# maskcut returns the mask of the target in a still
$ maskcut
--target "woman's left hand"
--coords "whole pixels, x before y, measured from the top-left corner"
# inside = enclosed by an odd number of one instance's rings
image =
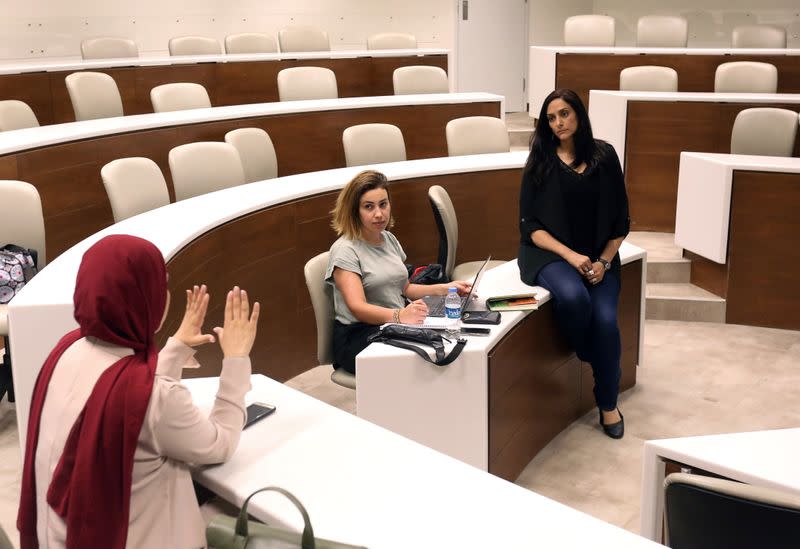
[[[602,263],[597,261],[593,263],[590,271],[591,275],[587,275],[587,278],[592,285],[598,284],[603,280],[605,273],[605,268]]]
[[[445,283],[441,285],[443,288],[443,295],[447,295],[447,293],[450,287],[456,287],[457,291],[460,296],[466,296],[470,291],[472,287],[472,284],[464,281],[455,281],[455,280],[448,283]]]
[[[206,285],[199,286],[195,285],[192,290],[186,290],[186,296],[187,300],[185,313],[180,326],[173,337],[188,346],[195,347],[207,343],[212,343],[216,340],[212,334],[202,334],[202,325],[205,318],[209,300],[209,296]]]

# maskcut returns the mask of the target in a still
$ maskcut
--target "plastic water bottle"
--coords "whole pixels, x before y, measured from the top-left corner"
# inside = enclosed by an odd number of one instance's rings
[[[446,326],[446,330],[449,335],[454,336],[459,336],[461,319],[461,299],[459,296],[455,287],[449,287],[445,302],[445,314],[447,321]]]

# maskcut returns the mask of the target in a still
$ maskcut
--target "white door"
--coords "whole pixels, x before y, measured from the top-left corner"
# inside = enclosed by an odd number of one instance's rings
[[[527,4],[525,0],[456,0],[458,4],[458,21],[456,42],[457,92],[488,92],[506,96],[505,111],[510,112],[525,111],[524,79],[527,63],[528,40],[527,35]]]

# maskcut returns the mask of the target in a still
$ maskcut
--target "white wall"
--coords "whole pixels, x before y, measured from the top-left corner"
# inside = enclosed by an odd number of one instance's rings
[[[689,46],[697,47],[714,46],[721,47],[730,46],[731,32],[734,26],[745,24],[757,24],[761,23],[774,24],[787,28],[787,41],[789,47],[800,48],[800,1],[793,0],[675,0],[666,4],[659,0],[594,0],[594,13],[608,14],[616,18],[617,45],[635,45],[636,22],[640,16],[651,14],[680,15],[689,20]]]
[[[387,31],[408,32],[416,34],[420,47],[453,48],[455,1],[448,0],[137,0],[0,0],[0,59],[80,56],[79,44],[82,39],[95,36],[118,36],[134,38],[143,54],[166,53],[168,38],[179,35],[198,34],[212,36],[222,41],[227,34],[248,31],[269,33],[276,36],[279,29],[290,24],[313,24],[329,32],[333,49],[365,49],[367,34]]]
[[[563,24],[565,19],[573,15],[588,14],[593,13],[593,0],[529,0],[529,45],[558,45],[563,44]]]

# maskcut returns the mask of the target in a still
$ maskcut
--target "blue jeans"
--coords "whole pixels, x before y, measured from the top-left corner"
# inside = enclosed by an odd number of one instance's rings
[[[611,272],[606,272],[602,281],[593,286],[565,261],[561,260],[545,265],[537,275],[537,284],[548,290],[553,298],[556,318],[568,341],[580,360],[590,363],[594,374],[594,397],[599,408],[607,411],[616,410],[621,372],[620,364],[621,348],[620,335],[617,320],[617,309],[620,286],[618,278]]]

